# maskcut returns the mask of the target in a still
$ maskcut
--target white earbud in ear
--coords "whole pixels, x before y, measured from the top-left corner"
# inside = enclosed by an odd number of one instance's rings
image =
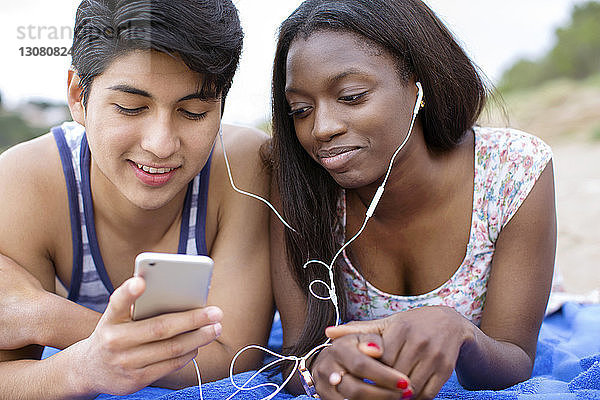
[[[424,95],[422,86],[420,82],[416,82],[416,85],[418,89],[417,98],[413,112],[414,115],[418,114],[419,111],[421,107],[421,105],[423,98]]]

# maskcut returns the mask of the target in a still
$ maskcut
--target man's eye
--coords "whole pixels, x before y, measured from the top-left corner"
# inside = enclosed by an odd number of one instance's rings
[[[200,120],[206,117],[207,113],[206,112],[200,113],[193,113],[188,111],[184,109],[180,109],[180,112],[187,118],[191,120]]]
[[[306,107],[302,107],[297,109],[293,109],[287,114],[290,116],[294,118],[301,118],[306,116],[311,108],[312,107],[307,106]]]
[[[134,108],[132,109],[123,107],[117,104],[114,104],[116,110],[120,113],[126,115],[132,116],[137,115],[145,109],[147,108],[145,107]]]

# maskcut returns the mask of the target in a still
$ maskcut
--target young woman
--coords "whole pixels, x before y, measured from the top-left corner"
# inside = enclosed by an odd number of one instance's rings
[[[318,396],[328,399],[434,398],[454,370],[463,386],[474,389],[500,389],[529,378],[535,355],[537,337],[551,285],[556,239],[556,228],[551,150],[541,140],[517,130],[484,128],[475,125],[489,95],[475,67],[436,15],[420,0],[307,0],[281,24],[273,77],[273,145],[280,204],[293,232],[274,219],[272,223],[272,268],[274,291],[284,330],[284,345],[291,354],[302,355],[331,337],[333,343],[308,361]],[[343,244],[360,231],[367,218],[366,229],[336,258],[332,273],[342,321],[358,321],[336,327],[336,314],[331,302],[316,297],[335,297],[314,280],[330,283],[327,267],[306,261],[317,259],[329,264]]]
[[[68,76],[68,102],[74,122],[66,122],[46,135],[8,150],[0,159],[0,254],[0,289],[0,399],[52,399],[95,398],[98,393],[127,394],[151,384],[175,388],[198,384],[192,360],[197,359],[204,381],[227,377],[232,356],[246,343],[266,343],[273,313],[269,268],[268,209],[260,203],[239,195],[230,186],[221,145],[214,143],[221,128],[233,172],[239,186],[268,197],[270,177],[259,152],[268,137],[257,130],[221,125],[222,108],[241,54],[243,34],[237,12],[231,0],[141,0],[131,1],[83,0],[78,9],[74,32],[73,67]],[[135,256],[144,251],[210,255],[215,261],[207,307],[133,322],[130,316],[131,306],[144,290],[144,280],[132,277]],[[260,353],[242,358],[239,369],[255,368],[261,361]],[[44,344],[65,349],[54,356],[39,361]],[[69,289],[68,300],[55,295],[55,276]]]

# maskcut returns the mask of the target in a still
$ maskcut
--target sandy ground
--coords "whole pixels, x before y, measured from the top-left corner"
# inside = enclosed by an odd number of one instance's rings
[[[482,125],[509,126],[531,133],[545,140],[553,148],[555,173],[558,225],[558,237],[556,267],[563,279],[563,286],[569,292],[582,294],[600,288],[600,75],[594,79],[578,82],[566,80],[552,81],[538,87],[507,95],[503,102],[505,114],[493,102],[482,118]]]
[[[572,142],[551,143],[554,153],[558,224],[557,267],[562,276],[565,289],[571,292],[584,293],[596,289],[600,289],[600,142],[578,141]]]

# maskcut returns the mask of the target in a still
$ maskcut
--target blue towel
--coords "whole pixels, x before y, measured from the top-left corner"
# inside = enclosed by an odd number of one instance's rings
[[[462,388],[454,374],[435,399],[504,400],[600,400],[600,306],[585,306],[567,302],[559,312],[549,316],[544,320],[540,333],[532,378],[507,389],[499,391],[468,391]],[[177,391],[155,388],[147,388],[128,396],[119,396],[100,395],[98,399],[109,400],[138,400],[155,399],[168,400],[199,399],[198,387],[192,387]],[[220,381],[207,383],[202,386],[204,400],[223,400],[235,391],[228,378]],[[273,392],[271,388],[262,388],[255,391],[240,393],[233,400],[260,399]],[[269,343],[273,348],[281,347],[281,328],[279,321],[275,322]],[[260,375],[252,385],[281,380],[280,376],[271,379],[266,375]],[[240,386],[253,373],[248,372],[236,375],[236,381]],[[290,399],[295,397],[285,392],[280,392],[274,400]],[[297,396],[296,400],[309,400],[309,396]]]

